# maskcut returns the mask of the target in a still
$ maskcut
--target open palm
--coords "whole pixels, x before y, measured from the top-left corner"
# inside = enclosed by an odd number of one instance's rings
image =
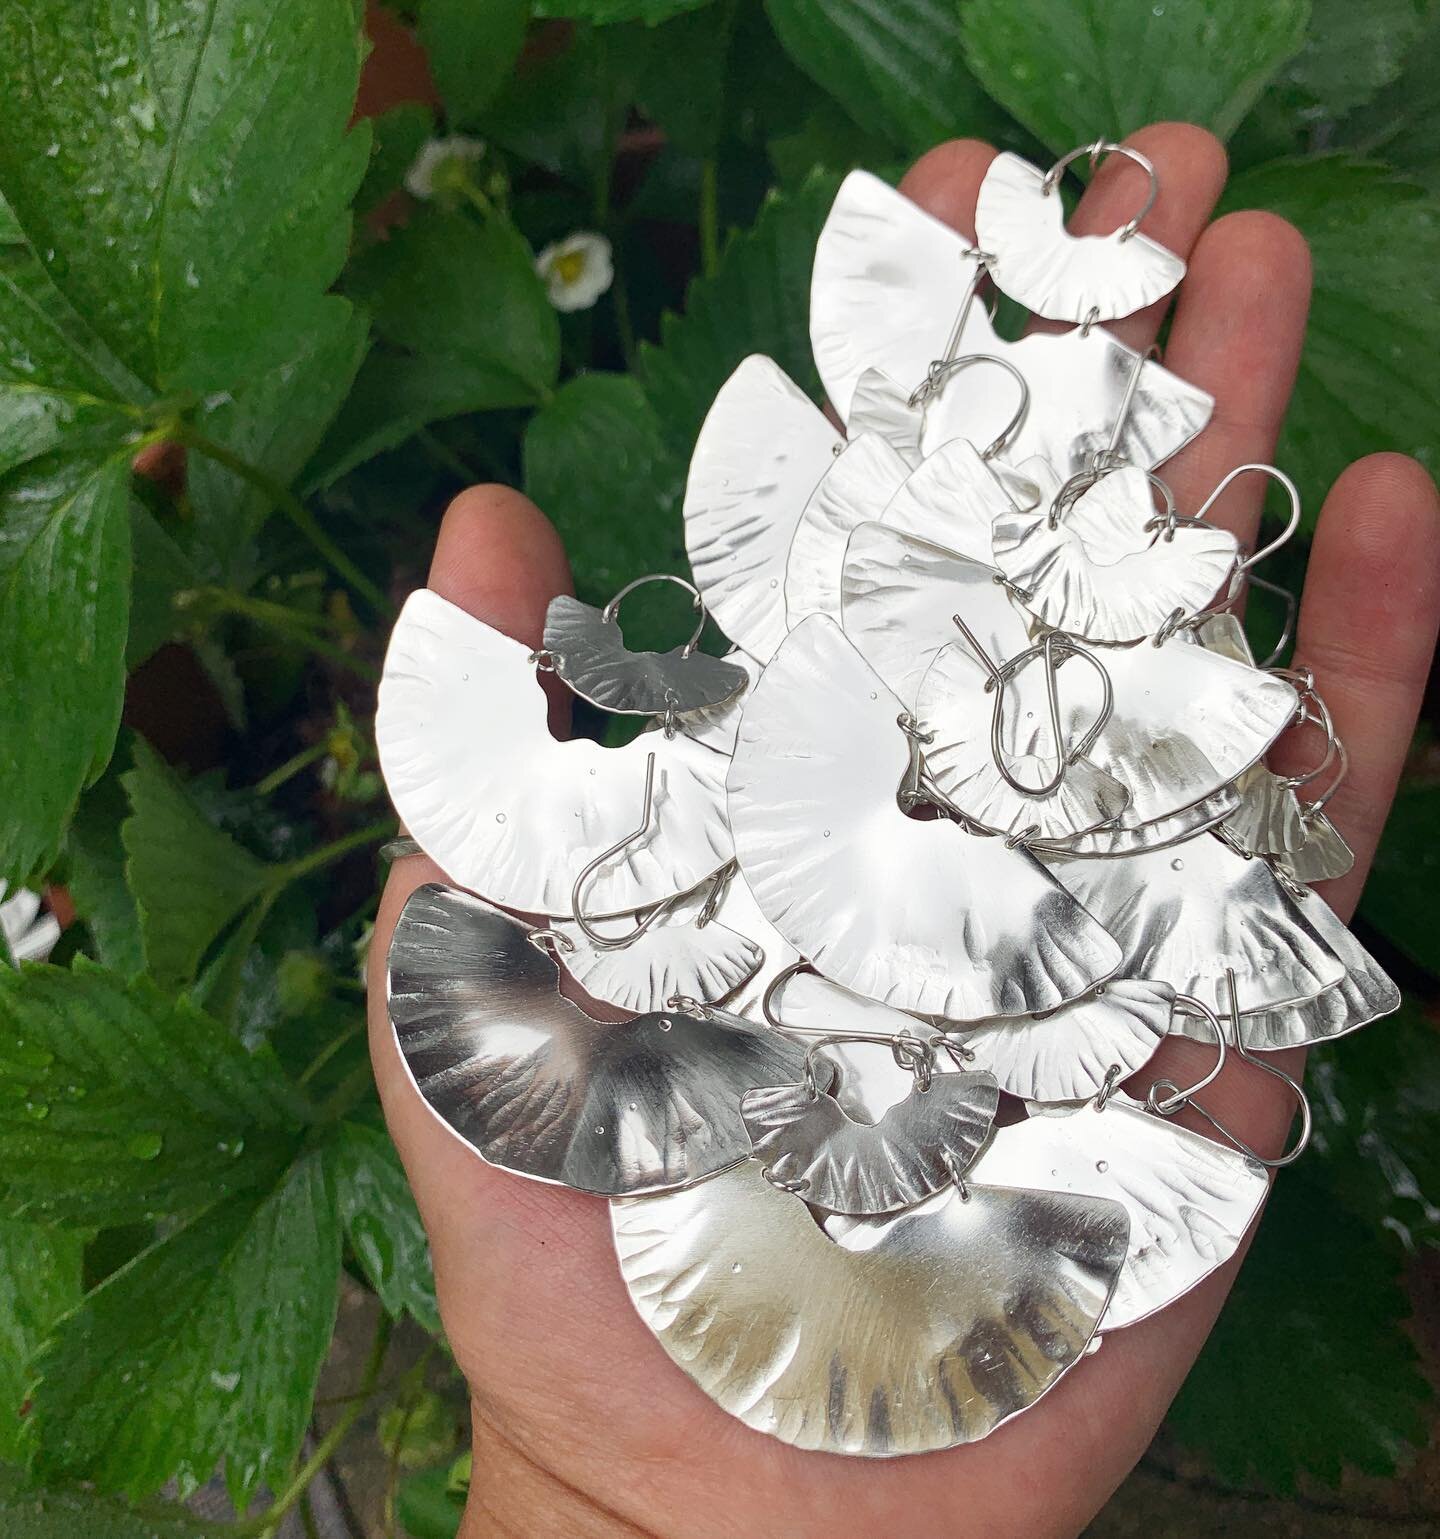
[[[384,1010],[383,963],[392,927],[410,891],[443,875],[423,856],[400,862],[385,894],[372,953],[371,1047],[385,1110],[431,1238],[444,1325],[473,1397],[476,1473],[463,1534],[724,1536],[884,1536],[1076,1535],[1139,1457],[1210,1329],[1239,1258],[1158,1316],[1106,1337],[1101,1351],[1071,1371],[1042,1402],[977,1445],[880,1463],[796,1451],[733,1421],[671,1364],[632,1310],[615,1262],[604,1201],[492,1170],[465,1149],[424,1106],[403,1068]],[[1396,784],[1433,651],[1440,610],[1440,500],[1423,469],[1401,456],[1377,455],[1353,465],[1334,486],[1319,520],[1300,617],[1297,660],[1309,664],[1351,755],[1351,775],[1329,810],[1357,854],[1355,871],[1321,891],[1343,919],[1353,911]],[[1311,281],[1304,239],[1276,215],[1246,211],[1209,219],[1225,182],[1225,152],[1211,135],[1188,125],[1160,124],[1131,138],[1158,169],[1162,193],[1144,229],[1190,262],[1174,302],[1165,365],[1215,396],[1211,425],[1163,470],[1182,509],[1194,507],[1233,465],[1272,458],[1302,344]],[[544,515],[507,487],[476,487],[459,496],[446,514],[428,581],[441,595],[530,645],[538,645],[547,601],[570,586],[565,554]],[[901,190],[972,239],[976,192],[994,150],[971,140],[932,150],[906,176]],[[1239,1064],[1208,1090],[1205,1102],[1248,1142],[1271,1153],[1282,1144],[1293,1106],[1277,1082]],[[1144,192],[1143,174],[1114,156],[1084,195],[1071,229],[1111,230],[1129,218]],[[1211,515],[1253,543],[1264,485],[1252,476],[1235,483]],[[1204,1049],[1174,1040],[1141,1077],[1185,1081],[1203,1064]],[[1154,342],[1169,301],[1112,327],[1132,347]],[[1301,1052],[1276,1057],[1297,1073]]]

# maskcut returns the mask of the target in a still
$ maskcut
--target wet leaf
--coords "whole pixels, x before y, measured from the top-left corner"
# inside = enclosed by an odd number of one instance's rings
[[[389,1314],[410,1313],[425,1329],[438,1334],[440,1327],[428,1243],[398,1155],[386,1132],[354,1122],[342,1122],[327,1152],[342,1220],[351,1251]]]
[[[185,0],[154,0],[142,7],[45,0],[0,11],[0,88],[9,104],[10,128],[0,145],[0,186],[33,247],[77,313],[139,380],[166,391],[227,388],[284,357],[294,335],[310,331],[321,296],[341,267],[349,236],[349,200],[367,163],[368,128],[347,132],[358,76],[361,38],[352,0],[324,0],[277,8],[266,0],[218,0],[199,11]]]
[[[127,882],[138,910],[148,972],[165,988],[179,988],[193,980],[203,957],[227,924],[263,892],[272,879],[272,871],[228,835],[215,827],[187,794],[180,780],[143,739],[135,738],[132,768],[123,778],[131,812],[121,831],[127,857]]]
[[[38,965],[0,974],[0,1212],[77,1225],[112,1225],[195,1211],[225,1194],[270,1178],[292,1149],[304,1124],[305,1109],[267,1052],[248,1053],[220,1024],[184,1001],[168,998],[145,978],[126,982],[79,957],[72,970]]]
[[[131,557],[127,457],[112,453],[108,457],[64,459],[54,456],[33,461],[0,482],[0,672],[5,681],[0,693],[0,877],[17,885],[52,862],[81,790],[105,768],[120,721],[129,615]]]
[[[106,1280],[65,1321],[41,1358],[33,1405],[39,1475],[48,1480],[86,1480],[136,1499],[175,1479],[183,1495],[197,1489],[222,1463],[231,1500],[241,1511],[262,1482],[282,1486],[306,1429],[320,1368],[331,1341],[338,1295],[341,1230],[334,1190],[318,1153],[301,1158],[269,1192],[224,1200],[168,1234]]]
[[[1302,45],[1309,16],[1308,0],[1163,0],[1150,6],[1117,0],[969,0],[960,13],[968,62],[987,91],[1058,155],[1100,136],[1117,139],[1153,121],[1180,120],[1204,125],[1224,139],[1232,133],[1273,76]]]

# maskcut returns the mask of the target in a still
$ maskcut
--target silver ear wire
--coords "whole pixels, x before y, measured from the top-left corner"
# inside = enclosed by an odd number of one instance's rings
[[[923,407],[954,373],[977,364],[992,364],[1006,371],[1020,387],[1020,403],[1000,433],[979,453],[984,461],[997,455],[1023,423],[1029,410],[1030,398],[1029,386],[1021,372],[1009,361],[994,354],[973,353],[937,360],[932,363],[925,379],[911,394],[907,403],[910,407]]]
[[[607,603],[601,613],[602,619],[607,623],[614,623],[621,603],[630,593],[645,585],[659,582],[671,584],[682,588],[691,595],[693,607],[700,616],[692,634],[681,650],[681,657],[689,658],[695,650],[702,636],[708,613],[701,594],[696,586],[685,578],[669,573],[649,573],[634,579],[623,586]]]
[[[1294,1096],[1301,1119],[1300,1134],[1291,1148],[1275,1158],[1262,1157],[1195,1100],[1195,1096],[1218,1077],[1224,1066],[1227,1055],[1227,1033],[1214,1012],[1190,996],[1176,996],[1176,1007],[1206,1020],[1215,1029],[1219,1051],[1216,1064],[1202,1080],[1182,1092],[1169,1081],[1157,1081],[1151,1088],[1145,1103],[1149,1110],[1163,1117],[1170,1117],[1187,1105],[1207,1121],[1223,1138],[1242,1154],[1259,1165],[1272,1170],[1283,1168],[1297,1161],[1308,1146],[1312,1131],[1312,1112],[1306,1092],[1296,1079],[1244,1045],[1236,973],[1227,967],[1223,990],[1227,998],[1233,1041],[1228,1044],[1239,1057],[1252,1066],[1284,1083]],[[1161,1089],[1170,1092],[1162,1099],[1156,1096]]]
[[[1090,157],[1092,170],[1101,155],[1115,153],[1122,155],[1145,171],[1149,180],[1146,198],[1137,214],[1121,228],[1120,238],[1123,242],[1133,237],[1138,231],[1140,224],[1152,209],[1158,197],[1160,180],[1153,164],[1144,154],[1128,146],[1102,139],[1075,148],[1055,162],[1045,174],[1041,186],[1042,194],[1048,196],[1055,188],[1064,172],[1072,162],[1086,155]]]
[[[655,755],[652,751],[647,757],[641,825],[588,862],[576,877],[571,894],[571,905],[574,921],[592,946],[600,950],[617,950],[629,945],[642,936],[667,910],[667,904],[659,904],[638,920],[632,930],[620,937],[608,937],[594,927],[593,918],[585,914],[582,901],[584,889],[599,868],[648,833],[652,822]]]
[[[1298,527],[1301,516],[1301,503],[1298,490],[1291,478],[1272,464],[1249,463],[1234,468],[1217,484],[1195,515],[1195,519],[1203,519],[1214,504],[1235,479],[1245,473],[1259,473],[1275,481],[1287,492],[1291,506],[1290,518],[1281,534],[1261,549],[1240,562],[1237,570],[1239,574],[1248,574],[1254,567],[1286,544]]]

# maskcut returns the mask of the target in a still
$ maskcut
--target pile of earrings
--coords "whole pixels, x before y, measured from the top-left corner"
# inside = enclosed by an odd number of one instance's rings
[[[1179,507],[1157,468],[1205,427],[1214,402],[1103,327],[1169,294],[1185,264],[1145,236],[1146,208],[1109,236],[1075,238],[1065,229],[1058,179],[1074,156],[1118,150],[1099,142],[1043,171],[1002,153],[981,186],[973,246],[869,174],[845,180],[817,244],[810,329],[819,373],[845,434],[768,358],[747,358],[718,393],[695,447],[683,509],[697,630],[667,654],[627,650],[617,612],[558,597],[534,652],[426,590],[411,596],[396,627],[381,689],[377,736],[389,789],[410,834],[456,885],[420,887],[406,905],[389,950],[389,1008],[402,1054],[425,1101],[486,1162],[610,1200],[617,1260],[635,1307],[672,1361],[733,1416],[801,1448],[884,1456],[972,1442],[1028,1407],[1109,1333],[1162,1309],[1233,1255],[1265,1195],[1269,1167],[1293,1160],[1309,1135],[1304,1093],[1266,1054],[1346,1033],[1397,1007],[1395,987],[1306,884],[1344,873],[1352,857],[1325,812],[1346,758],[1310,673],[1256,664],[1234,610],[1270,547],[1249,554],[1206,514],[1236,475],[1262,472],[1299,501],[1272,466],[1239,466],[1195,509]],[[1178,1124],[1230,1055],[1282,1080],[1303,1113],[1289,1152],[1263,1161],[1213,1119],[1215,1139]],[[541,673],[602,709],[651,719],[623,748],[551,737]],[[1216,1067],[1185,1088],[1146,1068],[1169,1034],[1211,1042]],[[985,283],[1068,330],[1001,339],[979,295]],[[1301,723],[1314,730],[1315,767],[1285,778],[1263,762],[1276,738]],[[724,659],[696,650],[707,613],[734,643]]]

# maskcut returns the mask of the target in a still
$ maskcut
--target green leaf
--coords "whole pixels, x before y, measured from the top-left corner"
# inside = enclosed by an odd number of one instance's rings
[[[452,126],[463,128],[472,123],[510,75],[523,44],[530,11],[529,0],[423,0],[419,8],[419,37],[427,52],[434,80]]]
[[[443,1465],[430,1470],[419,1472],[402,1480],[398,1489],[396,1507],[406,1532],[416,1539],[455,1539],[463,1514],[464,1502],[448,1489],[448,1467]]]
[[[1281,1174],[1234,1292],[1170,1413],[1171,1428],[1188,1449],[1204,1453],[1222,1477],[1235,1483],[1256,1479],[1269,1488],[1289,1491],[1302,1472],[1335,1484],[1345,1466],[1385,1475],[1425,1436],[1429,1389],[1417,1366],[1417,1354],[1403,1326],[1410,1312],[1395,1253],[1377,1243],[1373,1227],[1337,1207],[1324,1184],[1304,1165]]]
[[[1433,405],[1440,396],[1440,210],[1421,190],[1381,167],[1338,156],[1275,162],[1237,177],[1226,191],[1223,208],[1266,208],[1291,220],[1310,241],[1315,283],[1305,350],[1277,460],[1297,477],[1311,526],[1332,480],[1356,457],[1386,448],[1414,455],[1434,470],[1440,463],[1440,424]]]
[[[227,924],[264,891],[272,879],[272,870],[206,819],[177,778],[143,739],[135,738],[133,769],[123,777],[131,811],[121,830],[127,857],[127,878],[139,914],[148,971],[163,988],[178,989],[193,979],[205,954]]]
[[[991,136],[1003,126],[967,66],[961,44],[960,9],[950,0],[889,0],[881,6],[865,0],[766,0],[766,8],[781,44],[800,67],[840,102],[859,125],[908,153],[920,154],[941,140],[960,134]]]
[[[342,1122],[328,1153],[342,1221],[352,1253],[391,1317],[408,1312],[427,1330],[436,1334],[441,1330],[428,1244],[405,1174],[390,1138],[383,1132],[356,1122]]]
[[[355,198],[355,211],[361,215],[368,214],[401,188],[405,175],[426,141],[433,135],[435,126],[434,115],[430,108],[419,103],[406,102],[371,119],[372,145],[368,167]]]
[[[529,423],[524,442],[524,477],[527,493],[546,511],[567,545],[579,595],[590,603],[605,604],[627,581],[649,572],[687,572],[678,508],[686,462],[663,441],[657,418],[638,382],[626,375],[591,374],[569,381]],[[674,644],[637,593],[634,608],[627,602],[624,619],[627,642],[632,648]]]
[[[1370,104],[1347,118],[1335,132],[1336,142],[1385,161],[1410,174],[1436,196],[1440,196],[1440,73],[1434,66],[1440,46],[1440,5],[1432,5],[1428,24],[1409,49],[1403,70]]]
[[[24,1418],[33,1382],[32,1364],[39,1347],[62,1316],[79,1303],[82,1295],[83,1240],[79,1236],[0,1219],[0,1458],[22,1462],[28,1457],[28,1425]]]
[[[0,673],[6,684],[0,692],[0,876],[17,885],[49,864],[58,850],[62,830],[82,789],[103,770],[113,747],[122,705],[130,591],[130,529],[127,458],[113,455],[103,459],[49,457],[29,463],[0,483]]]
[[[1284,71],[1281,80],[1302,102],[1331,119],[1370,100],[1383,87],[1398,79],[1433,7],[1430,0],[1370,0],[1363,8],[1344,0],[1311,0],[1312,22],[1303,48]]]
[[[0,245],[24,244],[25,238],[20,226],[8,204],[0,197]]]
[[[130,615],[124,663],[132,673],[181,628],[175,602],[177,594],[194,586],[198,579],[193,563],[156,514],[163,506],[162,496],[138,477],[130,501],[132,566]]]
[[[215,1530],[179,1507],[151,1505],[141,1512],[86,1491],[29,1490],[23,1473],[0,1464],[0,1528],[8,1539],[125,1539],[213,1539]]]
[[[1151,122],[1172,119],[1198,123],[1227,139],[1274,75],[1302,45],[1309,15],[1308,0],[1194,0],[1150,6],[1119,0],[970,0],[961,11],[965,48],[971,67],[987,91],[1058,155],[1101,136],[1117,139]]]
[[[535,271],[533,254],[515,228],[497,217],[481,222],[465,214],[430,209],[356,259],[348,287],[372,307],[375,329],[389,344],[441,370],[449,369],[472,390],[477,410],[499,405],[535,404],[549,393],[559,369],[559,321]]]
[[[128,768],[128,749],[122,747],[106,773],[81,799],[67,830],[65,880],[80,919],[88,927],[96,957],[109,970],[126,977],[142,972],[145,964],[139,916],[125,880],[125,854],[120,830],[129,808],[121,781],[121,762]]]
[[[643,344],[637,371],[672,454],[686,466],[699,428],[719,387],[744,357],[757,351],[771,355],[799,385],[818,394],[819,386],[811,355],[808,328],[808,295],[815,242],[838,185],[833,177],[815,176],[798,192],[770,197],[753,227],[729,241],[714,278],[697,278],[690,286],[683,316],[665,316],[659,345]]]
[[[314,328],[298,341],[285,361],[246,382],[232,393],[207,403],[196,419],[197,428],[285,487],[294,481],[319,444],[351,388],[368,346],[368,318],[339,297],[328,297],[316,311]],[[193,510],[190,550],[204,579],[232,585],[249,578],[253,542],[271,506],[263,491],[198,452],[190,456],[187,483]]]
[[[267,1053],[249,1054],[223,1027],[183,999],[168,998],[145,978],[125,982],[81,957],[71,971],[43,964],[0,974],[0,1205],[5,1213],[79,1225],[113,1225],[190,1212],[272,1176],[302,1130],[307,1111]]]
[[[1399,1013],[1358,1034],[1314,1051],[1306,1075],[1315,1119],[1310,1161],[1322,1169],[1332,1190],[1352,1213],[1393,1233],[1407,1250],[1423,1245],[1440,1248],[1440,1144],[1434,1133],[1440,1122],[1440,1028],[1409,999]]]
[[[1440,786],[1421,786],[1402,789],[1393,802],[1361,903],[1361,917],[1427,971],[1440,976],[1440,846]]]
[[[206,1482],[222,1460],[232,1502],[242,1511],[261,1483],[282,1484],[303,1438],[320,1369],[330,1343],[338,1298],[340,1224],[333,1187],[318,1153],[300,1159],[260,1202],[247,1194],[220,1204],[167,1235],[101,1284],[65,1322],[38,1364],[41,1377],[34,1396],[38,1472],[46,1479],[84,1479],[134,1498],[156,1490],[173,1477],[184,1495]]]
[[[713,0],[539,0],[534,9],[537,17],[578,18],[597,24],[638,22],[653,26],[683,13],[694,11],[711,4]]]
[[[149,393],[121,368],[71,311],[28,248],[0,246],[0,474],[67,443],[115,443],[136,427],[133,409],[147,400]]]
[[[0,143],[0,186],[31,243],[73,306],[136,376],[165,391],[223,389],[283,357],[294,335],[311,331],[320,297],[339,271],[349,239],[349,201],[367,162],[368,129],[346,133],[358,81],[360,34],[353,0],[320,0],[277,8],[270,0],[153,0],[141,7],[90,0],[0,10],[0,89],[9,107],[10,127]]]
[[[725,107],[729,47],[736,18],[736,0],[719,0],[703,9],[684,13],[657,29],[649,41],[649,61],[636,86],[639,107],[665,131],[668,143],[686,154],[711,156],[730,122]]]

